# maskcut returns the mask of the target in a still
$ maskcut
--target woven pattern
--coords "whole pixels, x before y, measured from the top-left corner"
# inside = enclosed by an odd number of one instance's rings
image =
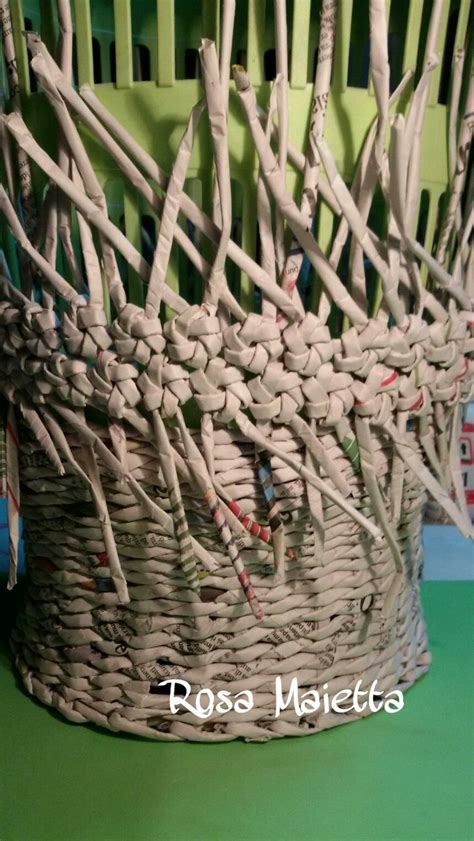
[[[275,719],[275,676],[280,675],[286,691],[296,674],[301,694],[308,688],[322,690],[327,681],[334,692],[354,685],[362,677],[367,687],[376,679],[381,690],[409,684],[429,665],[424,626],[419,608],[420,524],[424,496],[419,484],[407,476],[397,534],[405,565],[405,582],[395,612],[384,619],[381,609],[391,581],[392,557],[386,542],[375,548],[358,525],[329,501],[323,502],[324,540],[313,532],[308,500],[298,474],[276,458],[272,460],[276,499],[281,513],[288,556],[284,579],[276,581],[272,548],[242,546],[241,553],[266,618],[255,622],[225,551],[214,551],[220,539],[206,505],[190,483],[182,483],[182,498],[190,531],[218,562],[218,570],[200,577],[200,593],[192,596],[180,566],[177,542],[150,520],[127,488],[105,473],[103,480],[115,539],[128,585],[130,604],[118,607],[96,516],[84,485],[69,471],[59,479],[36,444],[24,442],[20,461],[24,490],[22,498],[30,567],[30,585],[25,609],[14,632],[14,648],[20,655],[20,667],[27,687],[46,703],[56,705],[71,721],[90,721],[158,739],[228,740],[238,736],[262,740],[274,736],[307,734],[358,717],[354,714],[314,714],[299,720],[292,706]],[[266,504],[256,469],[253,448],[243,437],[220,430],[215,437],[215,477],[255,523],[266,518]],[[190,712],[172,716],[167,695],[160,694],[159,683],[170,677],[182,677],[194,686],[233,692],[251,689],[256,707],[249,714],[229,713],[199,722]],[[172,511],[165,487],[156,487],[159,465],[155,448],[132,441],[127,445],[131,474],[165,511]],[[320,439],[350,487],[358,509],[370,516],[371,504],[362,483],[340,455],[336,441],[329,433]],[[391,450],[376,440],[374,461],[382,492],[390,490]],[[292,436],[281,434],[281,449],[302,463],[305,449]],[[71,448],[80,460],[82,447],[72,439]]]
[[[472,212],[460,213],[474,102],[472,82],[454,152],[451,190],[434,257],[417,242],[413,232],[419,175],[419,137],[430,77],[437,60],[432,51],[439,5],[435,2],[423,74],[413,93],[407,117],[388,114],[407,81],[390,98],[385,2],[370,2],[371,68],[379,116],[367,135],[352,189],[344,184],[323,134],[336,22],[334,0],[322,3],[320,52],[306,158],[289,147],[288,132],[285,3],[275,2],[277,73],[266,112],[260,108],[245,68],[233,67],[236,94],[259,164],[255,211],[259,226],[259,263],[233,241],[227,126],[232,3],[225,3],[221,48],[204,39],[200,51],[204,96],[191,113],[169,177],[163,173],[87,88],[78,94],[70,83],[68,3],[60,2],[64,34],[57,64],[36,34],[28,34],[32,68],[60,123],[56,164],[25,125],[18,101],[2,124],[20,165],[25,227],[10,200],[16,186],[0,187],[0,206],[23,261],[22,290],[13,286],[6,268],[0,282],[0,390],[10,403],[6,440],[11,564],[9,586],[15,584],[19,504],[23,512],[28,578],[26,601],[12,637],[16,661],[28,690],[69,717],[154,738],[220,741],[241,737],[252,740],[311,733],[368,713],[298,715],[291,707],[275,718],[275,677],[287,691],[295,675],[301,691],[367,688],[376,680],[382,693],[409,685],[430,665],[419,599],[421,514],[428,490],[465,535],[471,535],[460,477],[458,438],[461,405],[472,394]],[[161,219],[151,267],[109,218],[104,195],[71,114],[78,114]],[[249,713],[214,713],[204,721],[183,709],[173,714],[163,681],[175,677],[190,683],[194,697],[200,689],[253,692],[254,707]],[[199,122],[208,118],[216,175],[212,219],[183,190]],[[172,243],[177,243],[204,278],[203,303],[191,305],[167,283]],[[229,259],[246,270],[261,292],[261,306],[248,313],[226,283]],[[313,234],[315,207],[322,196],[341,219],[328,257]],[[319,303],[306,312],[296,283],[306,258],[317,277]],[[368,213],[378,183],[389,210],[385,240],[368,228]],[[49,177],[49,187],[34,226],[29,167],[30,159]],[[131,301],[118,268],[120,255],[147,285],[144,306]],[[284,184],[289,154],[303,170],[303,191],[299,206]],[[208,263],[179,222],[180,211],[214,244]],[[351,237],[350,278],[338,270],[347,237]],[[71,283],[56,269],[58,242],[67,258]],[[378,272],[375,293],[369,291],[365,261]],[[420,262],[426,267],[429,285],[421,283]],[[7,143],[6,171],[15,171]],[[329,328],[336,310],[342,329]],[[71,208],[77,209],[77,232],[73,232]],[[3,17],[6,56],[10,48]]]

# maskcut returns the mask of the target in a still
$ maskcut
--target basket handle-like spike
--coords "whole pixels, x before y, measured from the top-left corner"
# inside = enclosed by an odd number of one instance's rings
[[[308,148],[304,163],[304,173],[300,211],[307,217],[308,228],[312,226],[316,210],[319,186],[320,164],[318,152],[315,143],[315,137],[323,135],[330,89],[330,81],[332,69],[335,38],[337,11],[337,2],[333,0],[323,0],[320,17],[319,50],[313,89],[312,112],[308,140]],[[299,275],[303,261],[304,253],[302,249],[294,253],[299,244],[294,240],[286,259],[281,281],[281,286],[291,294]]]
[[[202,100],[192,109],[185,132],[180,142],[173,166],[163,206],[162,216],[150,276],[145,305],[145,314],[152,318],[158,314],[166,283],[166,275],[171,254],[171,250],[178,226],[178,219],[187,171],[200,118],[205,108],[205,104]]]
[[[52,266],[56,264],[57,241],[59,236],[65,257],[69,264],[76,285],[80,286],[81,272],[73,246],[71,209],[70,204],[61,193],[54,188],[50,208],[44,206],[41,215],[46,217],[45,229],[46,233],[45,246],[45,255]],[[73,70],[73,26],[70,0],[57,0],[57,8],[59,29],[58,62],[67,79],[72,82]],[[58,139],[58,165],[66,174],[69,170],[71,158],[70,150],[65,137],[60,135]]]
[[[258,231],[260,246],[260,264],[275,284],[276,282],[276,265],[275,244],[273,239],[272,220],[272,211],[270,199],[260,166],[259,166],[257,189],[257,209]],[[273,120],[273,116],[276,106],[276,84],[272,85],[268,104],[268,108],[264,125],[267,138],[270,142]],[[262,316],[274,321],[277,314],[276,306],[264,295],[262,302]],[[299,299],[294,295],[295,303],[300,304]],[[291,295],[291,290],[286,288],[287,293]],[[282,280],[282,288],[285,288]],[[305,310],[301,305],[302,312]]]
[[[204,302],[216,305],[221,298],[221,290],[226,285],[225,274],[225,265],[231,231],[232,217],[230,171],[227,129],[227,117],[225,101],[219,76],[219,69],[216,48],[213,42],[207,39],[203,39],[199,51],[200,58],[214,153],[217,186],[219,198],[219,208],[220,220],[214,220],[220,229],[219,241],[207,287],[204,297]]]
[[[274,8],[276,56],[276,75],[280,82],[276,85],[277,119],[278,149],[277,154],[278,164],[283,181],[286,181],[287,154],[289,133],[288,96],[288,39],[286,13],[286,0],[274,0],[273,4]],[[279,276],[282,276],[285,262],[284,231],[285,220],[278,205],[275,209],[275,251]]]

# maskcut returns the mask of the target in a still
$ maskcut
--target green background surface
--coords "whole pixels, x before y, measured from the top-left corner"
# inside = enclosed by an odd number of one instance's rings
[[[69,723],[27,696],[16,682],[5,643],[0,654],[2,820],[0,841],[154,841],[250,839],[346,841],[423,841],[469,841],[474,838],[473,777],[473,606],[474,584],[459,582],[427,582],[421,587],[429,632],[434,666],[405,696],[405,710],[393,716],[382,712],[364,720],[301,739],[286,739],[263,744],[236,743],[211,745],[155,743]],[[10,608],[15,593],[3,597]]]

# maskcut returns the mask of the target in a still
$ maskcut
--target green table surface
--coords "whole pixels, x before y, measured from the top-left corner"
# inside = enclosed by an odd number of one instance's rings
[[[381,712],[364,720],[301,739],[285,739],[262,744],[233,743],[212,745],[151,742],[69,723],[30,698],[17,684],[5,644],[0,652],[1,744],[1,808],[0,841],[157,841],[249,839],[348,841],[423,841],[469,841],[474,838],[473,631],[473,584],[458,582],[427,582],[421,587],[434,661],[430,672],[405,694],[405,709],[394,716]]]

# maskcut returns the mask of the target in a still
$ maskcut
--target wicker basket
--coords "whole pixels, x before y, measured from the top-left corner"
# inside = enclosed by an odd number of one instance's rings
[[[201,34],[216,39],[221,55],[206,37],[199,52],[205,101],[197,79],[174,79],[196,65],[172,3],[157,3],[157,40],[150,22],[154,5],[114,1],[114,51],[103,20],[109,5],[84,2],[75,2],[77,69],[81,95],[70,85],[72,32],[67,3],[58,2],[61,35],[56,65],[45,47],[55,45],[54,18],[40,21],[30,9],[27,29],[43,31],[21,42],[21,4],[11,1],[14,39],[8,37],[7,2],[1,12],[12,87],[12,112],[2,123],[6,185],[0,195],[6,225],[0,303],[0,389],[9,402],[6,436],[11,565],[9,585],[16,583],[18,507],[21,503],[28,574],[25,601],[11,640],[26,689],[70,718],[157,739],[198,741],[259,740],[311,733],[367,715],[371,708],[350,709],[358,688],[386,693],[409,686],[431,662],[419,600],[422,510],[428,490],[465,534],[471,534],[460,481],[458,442],[460,406],[471,394],[472,214],[461,202],[471,133],[472,88],[462,88],[471,63],[462,47],[470,4],[461,1],[450,43],[455,58],[450,110],[437,100],[444,81],[433,54],[449,29],[448,4],[434,1],[431,21],[417,2],[409,4],[407,44],[393,60],[392,87],[401,79],[389,102],[386,4],[372,0],[367,12],[372,78],[370,91],[346,87],[348,60],[354,80],[364,78],[362,24],[355,20],[349,39],[352,2],[342,2],[334,40],[334,1],[324,0],[321,28],[310,2],[295,2],[290,23],[291,73],[287,66],[285,3],[275,0],[273,19],[262,3],[238,4],[232,41],[233,2],[205,4]],[[252,693],[251,709],[214,709],[205,719],[170,701],[171,680],[190,684],[189,705],[198,695]],[[301,711],[291,702],[276,716],[278,693],[294,693],[295,677],[300,696],[309,689],[331,698],[346,689],[346,709]],[[42,92],[29,95],[28,46],[34,76],[52,105],[61,128],[52,141]],[[427,40],[416,87],[401,72],[415,64],[418,32]],[[389,151],[383,152],[390,108],[397,104]],[[235,88],[228,99],[227,70],[232,59],[247,65],[234,67]],[[268,103],[278,117],[271,150],[272,123],[258,107]],[[305,80],[319,42],[315,88]],[[340,111],[350,105],[351,144]],[[404,28],[396,14],[390,17],[391,36]],[[465,100],[467,117],[457,126],[457,110]],[[9,199],[21,195],[22,221]],[[309,152],[305,138],[313,94]],[[383,205],[385,222],[368,212]],[[274,60],[276,84],[265,81]],[[112,56],[112,82],[103,61]],[[13,149],[23,176],[16,179]],[[284,133],[291,115],[291,143]]]

